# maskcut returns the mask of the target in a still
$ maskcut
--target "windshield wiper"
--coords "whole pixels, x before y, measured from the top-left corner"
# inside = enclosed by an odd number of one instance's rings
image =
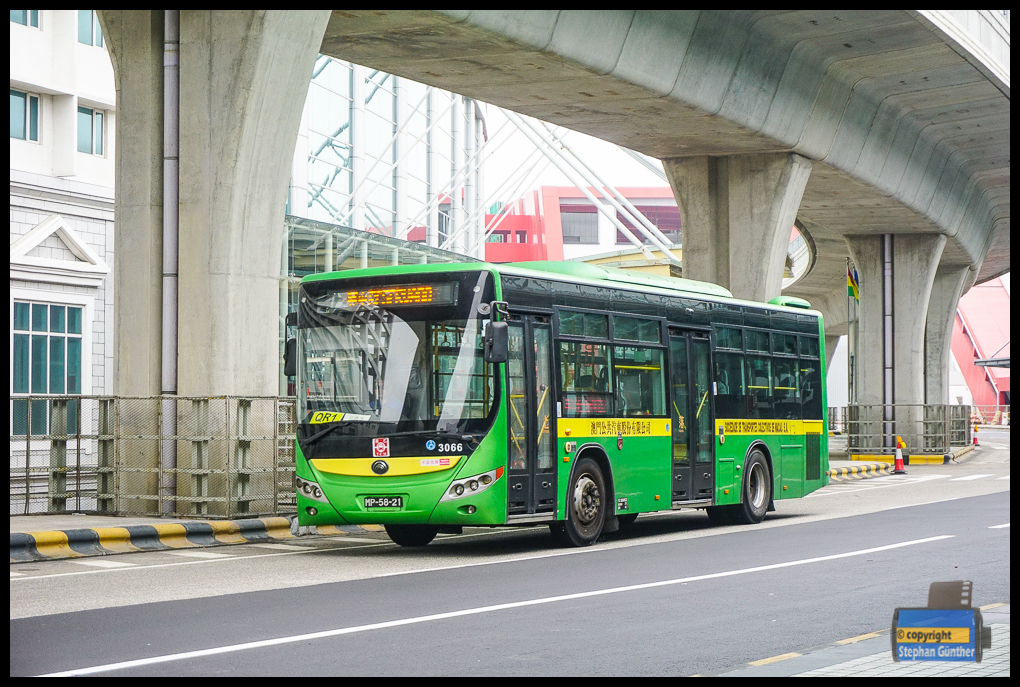
[[[322,430],[304,439],[302,443],[307,446],[316,443],[331,432],[344,426],[339,423],[334,423]]]

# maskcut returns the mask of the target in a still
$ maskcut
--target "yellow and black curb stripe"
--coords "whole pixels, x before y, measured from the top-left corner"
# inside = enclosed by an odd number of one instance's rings
[[[871,464],[857,465],[850,467],[831,468],[828,472],[831,482],[844,482],[865,479],[892,474],[892,465],[887,463],[869,463]]]
[[[97,556],[144,551],[157,551],[225,545],[269,542],[294,538],[291,527],[291,519],[284,517],[229,521],[180,522],[150,525],[74,529],[10,534],[10,562],[21,562]],[[371,526],[312,527],[307,534],[348,535],[357,532],[373,532],[378,530]]]

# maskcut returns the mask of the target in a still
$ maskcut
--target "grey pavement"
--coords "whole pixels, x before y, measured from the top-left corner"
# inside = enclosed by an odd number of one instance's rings
[[[937,662],[933,661],[896,662],[892,659],[889,633],[887,629],[835,643],[800,651],[795,651],[754,662],[743,667],[716,672],[712,675],[731,677],[779,677],[798,676],[813,677],[927,676],[1009,677],[1010,671],[1010,604],[982,610],[984,624],[992,629],[992,647],[984,652],[982,663]]]
[[[130,517],[78,514],[42,514],[38,515],[11,515],[10,520],[10,533],[21,533],[75,529],[81,529],[111,527],[125,527],[135,525],[148,525],[197,522],[202,520],[190,519],[145,517]]]

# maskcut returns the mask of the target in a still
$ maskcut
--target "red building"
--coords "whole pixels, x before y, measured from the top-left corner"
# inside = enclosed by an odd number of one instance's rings
[[[1008,358],[1010,353],[1010,292],[1002,279],[995,279],[975,287],[960,299],[954,324],[952,342],[952,351],[972,395],[974,405],[981,406],[1008,405],[1010,401],[1010,368],[976,366],[975,360],[993,358]]]

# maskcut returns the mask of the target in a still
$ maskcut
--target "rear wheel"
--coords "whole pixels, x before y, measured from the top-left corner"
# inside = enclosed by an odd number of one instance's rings
[[[734,514],[738,522],[745,524],[756,524],[762,521],[768,508],[772,492],[772,483],[769,469],[764,455],[760,449],[753,449],[744,465],[741,498],[740,506],[734,506]]]
[[[385,530],[393,542],[401,546],[410,547],[422,547],[427,545],[435,538],[438,533],[438,527],[423,525],[385,525]]]
[[[588,546],[596,542],[602,531],[605,521],[607,509],[605,481],[600,468],[596,462],[589,458],[582,458],[575,467],[571,488],[567,495],[567,519],[551,528],[554,535],[563,544],[578,547]]]

